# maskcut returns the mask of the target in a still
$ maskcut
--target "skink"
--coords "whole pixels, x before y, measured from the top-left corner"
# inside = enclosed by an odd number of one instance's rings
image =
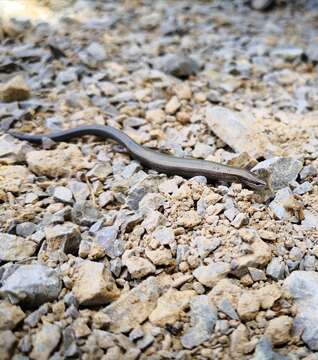
[[[103,138],[109,138],[114,140],[126,148],[129,154],[143,165],[148,168],[171,175],[180,175],[188,178],[200,175],[205,177],[210,181],[240,182],[251,188],[256,189],[265,188],[266,182],[259,178],[251,172],[244,169],[223,165],[215,162],[190,158],[180,158],[158,152],[144,147],[138,144],[123,132],[110,126],[102,125],[85,125],[76,128],[54,132],[42,135],[37,135],[15,132],[10,132],[10,134],[18,139],[36,143],[41,143],[46,137],[55,141],[64,141],[69,140],[75,137],[86,135],[92,135]]]

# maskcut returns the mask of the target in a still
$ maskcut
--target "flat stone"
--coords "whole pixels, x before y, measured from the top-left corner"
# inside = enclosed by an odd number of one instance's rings
[[[73,293],[79,304],[86,305],[94,305],[107,304],[117,299],[120,293],[110,272],[103,263],[99,263],[87,260],[81,262],[76,266],[76,270],[74,274],[74,278]]]
[[[317,229],[318,227],[318,213],[313,210],[309,210],[305,209],[304,212],[304,218],[302,222],[301,221],[301,226],[304,230]]]
[[[191,326],[181,338],[181,342],[184,347],[188,349],[191,349],[209,339],[213,331],[218,317],[217,314],[217,310],[213,304],[210,300],[207,295],[200,295],[192,298],[190,302],[190,318]]]
[[[191,290],[179,291],[175,289],[171,288],[162,295],[159,299],[156,307],[149,316],[149,320],[154,324],[162,327],[168,324],[172,324],[177,321],[181,313],[188,305],[191,299],[195,294],[195,292]]]
[[[147,275],[154,273],[156,269],[154,265],[148,260],[144,258],[138,256],[132,255],[126,255],[124,254],[122,259],[123,261],[123,265],[125,265],[133,278],[138,279],[145,277]]]
[[[145,253],[146,255],[154,265],[161,266],[167,266],[171,264],[172,264],[172,255],[171,250],[163,248],[165,249],[149,250],[147,249]]]
[[[269,172],[271,176],[270,180],[273,190],[278,190],[287,187],[289,183],[295,180],[303,167],[302,162],[297,159],[290,157],[274,157],[267,160],[265,160],[259,163],[254,167],[253,167],[252,171],[257,173],[261,170],[265,170]]]
[[[30,96],[30,90],[24,79],[21,75],[17,75],[6,83],[1,85],[0,86],[0,100],[6,102],[20,101],[27,100]]]
[[[0,261],[20,261],[26,259],[30,257],[35,253],[37,246],[35,242],[27,240],[21,237],[9,234],[0,233]]]
[[[201,236],[199,236],[194,239],[194,242],[197,248],[198,253],[201,258],[204,258],[208,256],[208,255],[219,247],[221,243],[221,240],[219,239],[212,239]]]
[[[18,162],[24,161],[26,152],[31,150],[32,149],[28,144],[21,142],[16,143],[15,139],[11,136],[7,134],[6,134],[0,137],[0,163],[4,165],[11,165]]]
[[[245,152],[256,159],[266,154],[273,147],[261,128],[248,113],[244,113],[244,114],[232,111],[226,108],[218,106],[212,106],[206,108],[206,122],[211,131],[214,133],[223,141],[238,153]]]
[[[276,280],[279,280],[284,279],[285,271],[285,266],[284,262],[280,261],[279,258],[276,257],[271,260],[266,269],[266,274],[272,278]]]
[[[60,148],[53,150],[45,150],[31,151],[27,153],[26,158],[28,165],[29,169],[36,174],[41,176],[42,175],[50,177],[61,177],[68,176],[75,173],[86,166],[81,152],[78,147],[72,144],[68,144],[68,147],[64,149]]]
[[[33,234],[36,230],[36,226],[34,223],[30,222],[25,222],[17,224],[16,229],[16,235],[24,237],[27,237]]]
[[[317,312],[318,296],[317,286],[318,280],[318,273],[311,271],[294,271],[288,276],[284,282],[284,287],[291,295],[297,307],[297,314],[294,323],[294,327],[296,334],[299,334],[306,345],[313,351],[318,351],[318,310]]]
[[[231,267],[230,264],[222,262],[217,262],[219,263],[212,263],[206,266],[201,266],[194,270],[193,273],[194,276],[199,282],[208,287],[214,287],[217,283],[220,280],[226,277],[229,272],[231,271]]]
[[[0,303],[0,330],[12,330],[25,318],[25,314],[21,309],[19,306],[13,305],[9,302],[7,301],[3,301],[1,302]]]
[[[62,186],[57,186],[54,190],[53,196],[55,200],[60,201],[64,203],[72,203],[72,194],[71,190],[66,187]]]
[[[201,218],[196,211],[192,210],[190,210],[186,212],[178,218],[177,223],[180,226],[187,228],[193,228],[201,223],[202,219]]]
[[[51,354],[57,346],[60,340],[61,335],[61,331],[59,327],[55,324],[45,323],[42,327],[40,331],[36,333],[33,339],[33,349],[30,354],[30,358],[35,360],[39,359],[40,360],[45,360],[49,359]]]
[[[86,183],[74,180],[71,180],[69,183],[69,187],[72,192],[76,202],[79,203],[83,202],[89,197],[90,193],[90,191]]]
[[[24,166],[18,165],[10,165],[6,166],[0,166],[0,190],[7,192],[17,193],[26,191],[30,185],[32,177],[32,175],[28,169]]]
[[[150,277],[139,284],[128,292],[123,294],[114,302],[106,307],[104,311],[111,319],[111,323],[109,329],[113,332],[118,333],[122,332],[125,333],[138,326],[145,321],[155,308],[159,297],[159,291],[160,289],[156,279],[154,277]]]
[[[0,292],[5,297],[10,299],[11,303],[15,304],[19,303],[30,307],[34,307],[46,302],[55,300],[58,296],[62,287],[61,282],[55,270],[43,265],[33,264],[31,265],[21,265],[9,276],[4,280]]]
[[[78,252],[79,246],[81,240],[81,236],[79,226],[70,222],[67,222],[61,225],[49,226],[45,228],[45,234],[47,245],[47,251],[55,251],[60,250],[67,254],[70,253],[76,254]]]
[[[96,243],[100,245],[105,252],[107,256],[108,256],[113,259],[122,255],[124,251],[124,244],[122,240],[118,239],[118,230],[119,232],[118,226],[114,225],[113,226],[105,227],[98,231],[94,240]]]

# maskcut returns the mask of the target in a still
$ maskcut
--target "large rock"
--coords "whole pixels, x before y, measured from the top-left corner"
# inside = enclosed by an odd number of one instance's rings
[[[85,260],[77,265],[74,275],[74,279],[73,292],[79,304],[88,305],[97,305],[110,303],[118,297],[120,293],[110,272],[103,263],[99,263],[87,260]]]
[[[159,297],[159,292],[160,288],[159,285],[154,277],[150,277],[128,292],[120,296],[121,297],[105,308],[104,312],[111,318],[110,331],[117,333],[126,332],[136,327],[145,321],[155,308]]]
[[[226,108],[219,106],[215,106],[211,107],[208,107],[206,111],[206,122],[211,131],[216,134],[219,138],[237,152],[241,153],[245,152],[256,159],[265,155],[273,149],[273,145],[271,144],[263,130],[249,114],[245,113],[244,114],[232,111]]]
[[[68,147],[64,149],[61,147],[55,150],[47,150],[31,151],[27,153],[26,158],[29,168],[32,171],[36,174],[41,176],[42,175],[52,177],[58,177],[67,176],[76,173],[76,171],[85,167],[85,163],[81,152],[78,147],[72,144],[68,144]]]
[[[28,307],[34,307],[42,304],[46,302],[55,300],[59,295],[62,285],[56,271],[44,265],[33,264],[31,265],[21,265],[10,275],[3,281],[3,285],[0,289],[0,294],[9,299],[13,304],[20,303]]]
[[[294,322],[294,329],[297,334],[301,335],[302,339],[311,350],[316,351],[318,350],[318,286],[317,288],[318,280],[318,273],[311,271],[295,271],[284,281],[284,287],[290,294],[293,298],[297,306],[297,315]]]
[[[191,299],[195,294],[195,292],[191,290],[180,291],[171,288],[159,298],[158,303],[156,307],[150,315],[149,320],[154,324],[160,326],[164,326],[168,324],[172,324],[177,321],[181,313],[188,305]]]
[[[21,237],[9,234],[0,233],[0,261],[20,261],[29,257],[33,255],[36,250],[37,244],[32,241],[27,240]]]

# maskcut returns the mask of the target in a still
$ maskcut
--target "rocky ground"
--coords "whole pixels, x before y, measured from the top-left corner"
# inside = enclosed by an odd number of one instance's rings
[[[280,2],[268,12],[254,11],[243,1],[48,1],[27,3],[30,14],[3,17],[0,28],[0,124],[2,129],[0,141],[0,359],[171,359],[317,359],[318,341],[318,178],[317,174],[318,154],[318,7],[315,1]],[[209,183],[201,176],[187,180],[179,176],[168,176],[143,168],[126,154],[116,152],[112,142],[89,137],[58,144],[46,139],[40,147],[19,141],[4,132],[10,128],[33,133],[41,133],[83,124],[107,124],[122,130],[140,144],[183,157],[190,156],[250,168],[269,180],[267,191],[255,192],[239,184]]]

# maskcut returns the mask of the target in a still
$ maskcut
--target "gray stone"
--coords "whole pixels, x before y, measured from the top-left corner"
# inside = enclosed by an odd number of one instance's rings
[[[218,317],[217,314],[217,310],[213,304],[210,300],[207,295],[200,295],[192,298],[190,302],[190,310],[191,326],[181,338],[181,342],[184,347],[190,349],[194,347],[199,345],[210,338],[216,323]]]
[[[293,191],[295,194],[302,195],[306,193],[311,191],[313,187],[312,186],[308,181],[305,181],[305,182],[296,187]]]
[[[279,280],[284,279],[285,266],[284,262],[281,262],[278,257],[274,257],[268,265],[266,269],[266,274],[272,278],[276,280]]]
[[[58,296],[60,292],[62,284],[55,270],[43,265],[33,264],[31,265],[21,265],[3,281],[3,285],[0,289],[0,293],[4,296],[10,299],[13,304],[20,303],[27,306],[34,307],[46,302],[55,300]]]
[[[303,50],[301,48],[295,47],[291,45],[287,45],[287,46],[278,47],[274,49],[271,51],[271,55],[275,56],[280,57],[287,61],[292,61],[299,57],[303,54]]]
[[[72,194],[71,190],[63,186],[57,186],[54,190],[53,196],[55,200],[60,201],[64,203],[72,203]]]
[[[46,302],[46,304],[41,305],[38,309],[31,313],[25,318],[24,323],[25,324],[31,327],[35,327],[38,323],[40,320],[42,316],[47,314],[49,310],[49,306]]]
[[[75,180],[71,180],[69,184],[69,188],[70,188],[72,192],[76,202],[79,203],[84,202],[88,197],[90,193],[89,189],[86,183],[80,182]]]
[[[304,179],[311,176],[316,176],[318,172],[317,168],[311,164],[309,165],[304,166],[300,173],[300,178],[303,179]],[[318,47],[317,48],[318,50]]]
[[[94,205],[93,203],[89,201],[84,201],[86,202],[75,203],[73,207],[72,208],[72,220],[79,225],[90,226],[99,220],[100,216],[100,214],[98,210]]]
[[[175,242],[175,236],[173,230],[170,228],[162,227],[158,227],[152,234],[155,239],[159,241],[161,245],[167,245],[172,246]]]
[[[227,298],[224,297],[217,305],[218,309],[230,318],[230,319],[237,320],[239,319],[238,315],[232,305]]]
[[[118,226],[114,225],[113,226],[105,227],[101,229],[101,230],[97,232],[95,240],[105,251],[106,255],[113,259],[122,255],[124,251],[124,245],[123,241],[117,238],[118,232],[119,231]]]
[[[257,344],[254,355],[252,359],[255,360],[287,360],[290,359],[286,356],[281,355],[273,351],[272,345],[269,339],[264,336],[262,337],[261,337]]]
[[[201,236],[194,238],[194,240],[195,244],[198,250],[198,253],[201,258],[205,258],[206,257],[212,252],[220,246],[221,242],[221,240],[219,239],[211,239]]]
[[[318,350],[318,310],[317,312],[318,296],[317,286],[318,280],[318,273],[313,271],[293,271],[284,282],[284,287],[290,294],[294,300],[297,307],[297,315],[294,322],[294,329],[297,335],[298,333],[304,342],[311,350],[316,351]]]
[[[0,233],[0,261],[19,261],[27,258],[31,256],[35,253],[37,246],[35,242],[27,240],[21,237],[4,233]]]
[[[185,55],[179,54],[167,54],[156,60],[156,64],[157,68],[166,73],[174,76],[180,78],[184,78],[197,73],[199,69],[197,62],[193,59]]]
[[[26,237],[31,235],[35,232],[36,228],[36,226],[34,223],[30,222],[23,222],[25,223],[21,223],[16,226],[16,234],[19,236]]]
[[[301,225],[304,230],[317,229],[318,227],[318,213],[313,210],[309,210],[305,209],[304,212],[304,219],[301,223]]]
[[[261,162],[254,167],[252,171],[257,173],[262,170],[268,171],[271,175],[271,186],[274,190],[278,190],[288,186],[288,184],[296,179],[298,175],[302,168],[302,162],[297,159],[290,157],[274,157],[267,160]]]
[[[306,50],[306,54],[311,61],[315,63],[317,63],[318,61],[318,45],[314,42],[310,44]]]
[[[264,271],[260,269],[252,267],[249,267],[248,270],[250,275],[254,282],[259,281],[266,280],[266,275]]]
[[[61,335],[61,331],[59,327],[55,324],[45,323],[39,332],[37,332],[33,338],[33,349],[30,355],[31,359],[45,360],[49,359],[50,355],[54,350],[57,346],[60,340]]]

